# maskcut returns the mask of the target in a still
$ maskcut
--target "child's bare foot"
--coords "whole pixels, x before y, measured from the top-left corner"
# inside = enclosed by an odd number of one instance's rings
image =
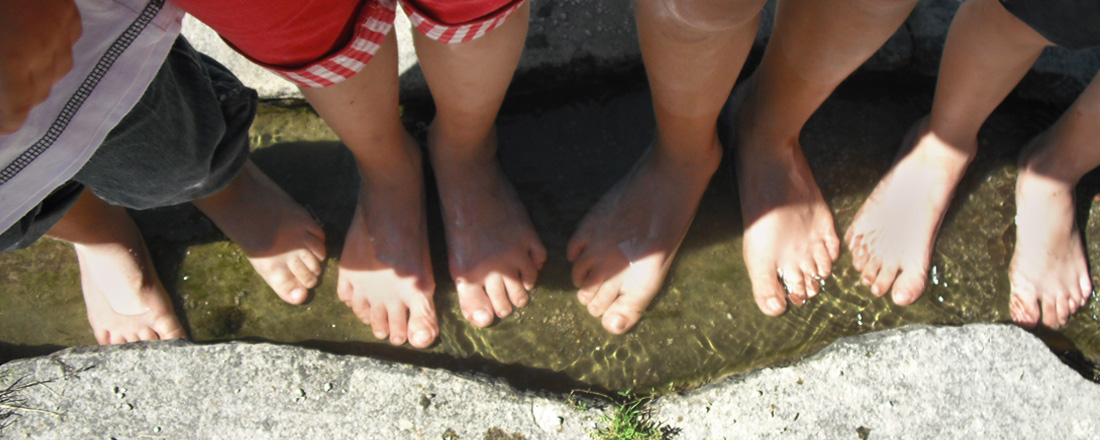
[[[89,322],[93,329],[97,342],[102,345],[152,340],[182,338],[186,335],[174,312],[171,302],[154,270],[147,251],[139,239],[139,246],[131,247],[116,243],[74,244],[80,268],[83,294],[87,308]]]
[[[1040,323],[1047,328],[1056,329],[1064,325],[1069,317],[1088,301],[1092,288],[1080,234],[1074,218],[1074,188],[1077,180],[1061,178],[1058,167],[1045,154],[1049,148],[1044,144],[1050,137],[1044,134],[1035,139],[1022,156],[1016,191],[1017,213],[1016,217],[1017,235],[1014,253],[1009,268],[1011,287],[1010,309],[1013,320],[1023,326],[1030,328]]]
[[[495,129],[481,145],[471,146],[452,145],[450,138],[438,132],[438,126],[433,126],[429,139],[433,167],[438,184],[449,255],[449,268],[458,292],[460,307],[465,318],[476,326],[484,328],[492,324],[495,318],[509,317],[515,307],[523,307],[529,302],[528,291],[534,287],[538,273],[546,259],[546,252],[522,204],[497,161]]]
[[[431,344],[440,334],[433,299],[435,285],[431,270],[423,180],[420,153],[413,140],[405,135],[405,149],[410,160],[402,166],[373,176],[361,171],[362,178],[357,205],[345,242],[339,266],[338,296],[365,323],[371,326],[375,336],[380,339],[388,338],[392,344],[399,345],[408,340],[412,346],[423,348]]]
[[[678,156],[656,142],[629,171],[589,212],[568,244],[567,256],[573,263],[573,282],[579,288],[578,299],[594,317],[601,317],[604,328],[615,335],[624,333],[636,324],[661,287],[671,263],[693,219],[703,194],[721,159],[721,146],[717,143],[700,158]]]
[[[969,145],[953,145],[930,131],[927,117],[915,123],[904,140],[895,164],[876,186],[855,217],[845,236],[845,241],[853,256],[853,267],[862,273],[861,280],[878,297],[892,289],[892,300],[899,305],[908,305],[917,300],[924,290],[935,238],[954,191],[976,151],[976,139]]]
[[[257,272],[282,300],[292,304],[300,304],[307,299],[309,289],[317,284],[325,257],[324,236],[322,229],[305,209],[295,201],[257,167],[250,160],[239,175],[223,190],[209,197],[192,202],[202,211],[234,242],[240,246]]]
[[[839,254],[839,240],[836,235],[831,212],[824,200],[802,152],[797,136],[784,140],[772,141],[755,139],[751,134],[751,123],[739,122],[743,94],[752,87],[750,83],[738,87],[730,100],[730,119],[737,122],[734,136],[735,162],[742,213],[745,225],[743,251],[757,306],[767,315],[778,316],[785,311],[788,296],[796,306],[817,294],[823,279],[831,273],[832,264]]]

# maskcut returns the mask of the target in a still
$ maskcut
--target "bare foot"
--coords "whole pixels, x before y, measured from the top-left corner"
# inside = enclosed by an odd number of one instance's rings
[[[289,196],[249,160],[237,178],[221,191],[209,197],[192,202],[202,211],[234,242],[240,246],[257,272],[280,298],[291,304],[300,304],[307,299],[309,289],[317,284],[325,257],[324,236],[323,231],[306,210]]]
[[[624,333],[636,324],[661,287],[671,263],[692,221],[704,192],[721,159],[721,146],[717,142],[702,158],[679,157],[657,143],[642,156],[631,171],[610,189],[584,218],[568,245],[567,256],[573,263],[573,282],[579,288],[578,299],[594,317],[601,317],[604,328],[615,335]]]
[[[405,149],[409,158],[404,167],[373,175],[360,171],[363,177],[358,196],[358,203],[345,242],[339,266],[338,296],[365,323],[370,325],[375,336],[381,339],[389,338],[392,344],[399,345],[408,340],[411,345],[420,348],[428,347],[438,337],[439,329],[433,299],[435,283],[431,272],[423,180],[420,152],[414,141],[405,134]]]
[[[493,129],[482,145],[468,146],[454,145],[433,126],[429,139],[433,168],[437,179],[448,248],[449,268],[458,292],[460,307],[465,318],[476,326],[484,328],[492,324],[495,316],[501,318],[509,316],[515,307],[523,307],[529,302],[528,291],[534,287],[538,273],[546,259],[546,252],[522,204],[497,161],[496,154],[496,133]]]
[[[767,315],[778,316],[785,311],[788,297],[797,306],[817,294],[823,281],[831,272],[832,264],[839,254],[839,240],[836,235],[831,212],[824,200],[803,154],[797,136],[777,142],[756,140],[748,135],[747,124],[738,123],[735,135],[736,172],[745,228],[743,251],[757,306]],[[738,121],[740,102],[749,85],[741,85],[730,99],[731,121]]]
[[[1077,180],[1060,178],[1057,170],[1052,170],[1044,155],[1048,137],[1045,133],[1034,140],[1021,157],[1021,164],[1016,189],[1017,213],[1016,217],[1017,237],[1014,252],[1009,269],[1011,288],[1010,310],[1013,320],[1022,326],[1030,328],[1040,324],[1055,330],[1065,324],[1070,316],[1088,301],[1092,288],[1081,237],[1075,221],[1074,189]]]
[[[845,236],[845,241],[853,256],[853,267],[862,272],[861,283],[870,286],[873,295],[880,296],[891,290],[894,303],[901,305],[911,304],[920,297],[925,287],[935,238],[956,187],[976,151],[976,139],[969,145],[955,146],[930,131],[927,117],[915,123],[904,140],[895,164],[876,186],[872,193],[859,210]]]
[[[144,244],[134,249],[115,243],[99,243],[95,244],[74,245],[80,267],[83,295],[88,313],[88,319],[98,343],[102,345],[152,340],[182,338],[187,336],[175,314],[169,298],[155,272]]]

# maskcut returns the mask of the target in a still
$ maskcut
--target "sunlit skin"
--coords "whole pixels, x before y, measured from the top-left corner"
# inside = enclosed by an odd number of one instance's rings
[[[459,303],[464,316],[476,327],[485,327],[529,302],[527,290],[533,287],[546,254],[526,213],[495,159],[496,139],[493,123],[519,58],[527,28],[529,6],[525,3],[503,25],[477,40],[456,44],[441,43],[414,32],[418,58],[433,96],[437,113],[429,132],[428,150],[440,191],[451,273],[459,290]],[[362,179],[357,204],[341,257],[337,294],[377,335],[396,345],[407,341],[415,347],[429,347],[440,335],[432,297],[435,287],[428,252],[427,226],[421,151],[402,127],[399,115],[396,38],[391,32],[363,71],[332,86],[301,91],[354,154]]]
[[[1012,15],[995,0],[974,0],[961,6],[949,31],[931,114],[914,125],[897,160],[860,209],[845,237],[856,269],[875,295],[890,293],[896,303],[906,305],[918,300],[926,284],[929,262],[937,231],[956,187],[977,151],[977,133],[983,123],[1051,43]],[[1013,320],[1026,327],[1058,328],[1089,299],[1091,287],[1080,236],[1074,220],[1073,188],[1082,175],[1100,163],[1095,141],[1100,134],[1096,108],[1100,103],[1098,88],[1092,84],[1050,131],[1032,140],[1022,156],[1016,191],[1017,215],[1017,241],[1008,275],[1012,286],[1010,309]]]
[[[300,304],[308,298],[308,291],[318,283],[326,254],[323,231],[310,214],[249,160],[238,176],[225,188],[211,196],[192,202],[205,214],[234,242],[239,245],[256,271],[281,299],[292,304]]]
[[[91,191],[85,190],[76,203],[57,224],[52,227],[46,236],[73,244],[79,263],[83,296],[87,309],[88,318],[97,342],[102,345],[187,337],[175,314],[169,298],[154,269],[147,249],[137,227],[123,208],[109,205],[96,197]]]
[[[573,282],[578,288],[578,300],[610,333],[621,334],[631,329],[660,290],[672,261],[692,221],[706,187],[721,160],[722,148],[717,139],[717,118],[747,55],[755,34],[762,0],[730,1],[635,1],[640,43],[652,94],[657,127],[653,144],[628,174],[603,196],[584,218],[567,246],[567,256],[573,263]]]
[[[744,243],[745,260],[757,305],[767,315],[778,316],[786,310],[788,299],[797,306],[818,293],[819,281],[829,275],[840,248],[831,213],[821,194],[799,145],[799,136],[807,120],[842,81],[874,53],[900,26],[915,4],[916,0],[781,0],[777,6],[776,23],[760,66],[746,82],[731,101],[731,110],[735,112],[736,165],[738,185],[745,228]]]
[[[907,305],[917,300],[925,288],[935,236],[950,203],[952,194],[977,148],[976,137],[958,149],[931,131],[927,118],[916,123],[907,136],[895,165],[880,182],[861,208],[845,236],[845,241],[852,254],[854,268],[861,273],[861,281],[876,297],[890,292],[894,302],[900,305]],[[912,206],[924,206],[916,211]]]

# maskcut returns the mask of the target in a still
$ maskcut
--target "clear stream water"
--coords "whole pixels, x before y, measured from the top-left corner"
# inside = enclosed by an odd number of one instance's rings
[[[242,253],[193,208],[184,206],[136,214],[165,283],[195,342],[238,340],[272,341],[502,376],[520,386],[557,390],[583,388],[664,392],[693,387],[726,376],[799,359],[844,336],[920,323],[956,325],[973,322],[1007,322],[1009,290],[1006,272],[1013,245],[1015,159],[1023,142],[1055,120],[1061,107],[1014,100],[997,110],[982,133],[980,154],[962,185],[939,234],[929,288],[915,305],[899,307],[860,286],[849,255],[843,251],[823,294],[775,319],[756,310],[742,256],[742,225],[731,173],[725,164],[715,177],[663,289],[639,325],[625,336],[610,336],[576,301],[563,248],[585,211],[625,172],[648,145],[654,127],[644,83],[633,78],[620,85],[530,94],[509,100],[499,120],[500,157],[551,254],[528,306],[482,331],[462,319],[446,266],[438,209],[432,211],[433,252],[442,335],[432,349],[395,348],[376,339],[335,296],[336,260],[330,257],[323,281],[305,306],[283,304],[254,273]],[[842,234],[875,183],[888,168],[907,127],[930,109],[932,86],[927,79],[863,73],[846,82],[810,121],[802,137],[803,147]],[[76,258],[66,245],[44,239],[29,249],[0,256],[0,356],[8,358],[42,354],[68,346],[94,344],[80,294]],[[264,106],[253,128],[254,161],[319,217],[327,231],[330,255],[337,258],[352,211],[357,177],[349,154],[309,109]],[[1060,333],[1043,335],[1053,349],[1089,376],[1100,357],[1100,306],[1094,297]],[[1100,240],[1100,177],[1089,175],[1078,194],[1092,273],[1096,274]],[[430,105],[409,104],[404,115],[408,126],[419,133],[430,119]]]

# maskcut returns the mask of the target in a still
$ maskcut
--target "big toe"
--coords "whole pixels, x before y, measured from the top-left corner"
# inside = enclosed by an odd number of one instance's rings
[[[769,316],[778,316],[784,313],[786,309],[786,301],[784,297],[784,291],[782,287],[776,279],[766,279],[762,280],[754,280],[753,285],[753,290],[754,298],[758,306],[763,313]]]
[[[494,319],[492,310],[493,308],[489,298],[480,285],[459,281],[457,287],[459,298],[460,308],[465,318],[479,328],[485,328],[492,324]]]
[[[1010,303],[1010,313],[1013,321],[1022,327],[1030,329],[1034,327],[1039,323],[1040,311],[1038,304],[1037,299],[1032,296],[1024,295],[1014,291],[1011,296]]]
[[[923,274],[914,273],[909,271],[903,271],[894,283],[893,291],[891,296],[895,304],[903,306],[910,305],[920,298],[925,287],[925,278]]]

